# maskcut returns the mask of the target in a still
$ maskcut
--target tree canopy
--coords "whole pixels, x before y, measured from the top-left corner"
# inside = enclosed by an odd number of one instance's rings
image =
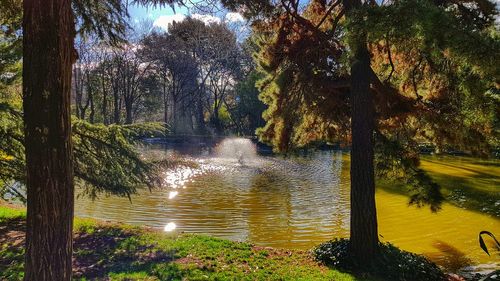
[[[312,1],[301,10],[294,10],[292,0],[273,6],[274,13],[264,20],[256,19],[253,28],[260,48],[256,55],[260,71],[265,77],[258,82],[261,92],[261,99],[269,106],[264,115],[267,125],[258,131],[260,138],[272,144],[279,151],[286,151],[319,140],[339,142],[349,145],[351,136],[350,129],[351,107],[349,61],[353,60],[349,42],[354,34],[366,33],[371,60],[372,77],[371,92],[375,97],[376,119],[375,135],[376,145],[376,170],[378,175],[394,179],[404,179],[413,190],[412,202],[419,204],[428,202],[435,211],[442,199],[437,186],[417,167],[420,144],[431,143],[442,150],[450,148],[470,152],[476,155],[487,155],[498,143],[498,70],[500,42],[498,32],[494,24],[495,6],[489,1],[470,2],[470,5],[420,0],[408,0],[396,2],[368,3],[356,12],[356,18],[344,19],[344,7],[337,2],[330,4],[325,1]],[[267,16],[259,12],[258,16]]]
[[[82,194],[94,198],[102,194],[108,195],[129,196],[139,188],[146,187],[152,188],[161,185],[159,178],[161,171],[168,163],[163,161],[155,162],[145,160],[137,149],[138,140],[145,136],[160,136],[165,134],[165,128],[160,123],[145,123],[133,125],[120,125],[106,126],[86,122],[74,117],[72,122],[75,174],[78,186],[82,188]],[[0,15],[2,26],[0,34],[0,111],[0,193],[2,198],[25,201],[26,165],[24,141],[23,118],[20,89],[22,73],[22,35],[21,31],[22,9],[21,1],[8,0],[1,3],[2,8],[6,8]],[[78,18],[79,32],[83,37],[96,36],[109,45],[112,39],[116,44],[124,38],[124,31],[128,28],[126,6],[122,1],[73,1],[73,9]],[[117,18],[113,19],[107,16],[111,9]],[[82,57],[89,54],[82,52]]]
[[[486,0],[456,2],[427,0],[377,1],[344,0],[336,1],[316,0],[301,2],[296,0],[280,1],[254,1],[224,0],[224,5],[241,12],[253,20],[254,32],[259,36],[257,57],[259,69],[264,77],[258,82],[261,92],[261,98],[269,107],[263,114],[267,124],[257,132],[260,139],[272,144],[276,151],[286,151],[318,140],[341,142],[351,147],[350,233],[349,252],[359,264],[372,265],[380,251],[375,198],[375,174],[404,182],[411,192],[410,202],[418,205],[429,204],[432,210],[439,210],[443,199],[438,186],[419,167],[419,145],[428,142],[442,149],[447,146],[459,148],[475,154],[487,154],[492,146],[498,144],[497,122],[498,118],[498,97],[490,94],[497,91],[498,67],[500,42],[494,20],[497,13],[495,4]]]

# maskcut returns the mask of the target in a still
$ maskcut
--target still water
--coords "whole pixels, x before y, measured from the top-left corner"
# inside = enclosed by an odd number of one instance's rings
[[[238,241],[248,241],[258,245],[285,248],[309,249],[322,242],[337,237],[347,237],[349,233],[349,168],[348,155],[335,151],[316,151],[288,157],[283,157],[257,154],[251,141],[242,139],[228,139],[213,149],[163,145],[156,145],[147,149],[158,157],[181,157],[197,163],[196,168],[181,166],[164,172],[165,187],[159,190],[143,191],[132,197],[132,202],[125,198],[109,197],[100,198],[93,202],[85,198],[78,198],[76,202],[76,216],[89,217],[138,225],[144,225],[170,232],[200,233]],[[378,188],[376,196],[379,226],[382,241],[390,242],[406,250],[424,254],[434,261],[452,271],[465,267],[479,265],[485,269],[498,267],[500,263],[498,252],[489,257],[479,248],[478,233],[482,230],[488,230],[500,236],[500,218],[497,211],[500,207],[498,198],[500,166],[499,162],[472,164],[466,159],[460,158],[434,159],[428,158],[423,163],[434,175],[446,178],[446,170],[439,165],[453,165],[453,172],[459,174],[462,166],[467,176],[464,180],[475,182],[470,173],[480,173],[483,177],[477,178],[478,186],[486,190],[485,200],[488,210],[477,210],[469,206],[445,203],[439,212],[433,213],[427,208],[408,207],[408,198],[393,188]],[[448,191],[451,195],[454,191],[452,185]],[[456,175],[450,175],[454,180]]]

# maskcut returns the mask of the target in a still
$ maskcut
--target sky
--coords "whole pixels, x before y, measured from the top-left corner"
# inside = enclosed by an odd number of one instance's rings
[[[186,18],[187,15],[200,20],[208,24],[215,22],[219,23],[223,21],[230,23],[243,23],[245,22],[242,16],[238,13],[226,12],[220,12],[217,16],[206,14],[192,13],[184,6],[175,6],[175,12],[170,6],[160,7],[146,7],[135,5],[131,5],[129,9],[131,20],[137,22],[145,20],[151,20],[154,26],[159,27],[167,31],[168,25],[174,21],[181,21]]]
[[[181,21],[188,15],[203,21],[206,23],[217,22],[221,22],[223,19],[225,22],[234,23],[245,24],[245,21],[241,15],[237,13],[229,13],[221,14],[218,16],[206,15],[202,15],[198,13],[191,13],[187,7],[175,5],[175,12],[170,6],[158,7],[146,7],[138,5],[133,5],[129,7],[129,12],[132,20],[138,22],[147,19],[153,22],[154,26],[159,27],[167,31],[168,25],[174,21]],[[500,7],[500,0],[491,0],[496,4],[499,9]],[[496,16],[496,20],[497,24],[500,24],[500,16]]]

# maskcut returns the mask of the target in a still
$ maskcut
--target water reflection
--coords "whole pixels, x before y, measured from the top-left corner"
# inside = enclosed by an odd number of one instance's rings
[[[170,191],[169,194],[168,199],[172,199],[176,197],[178,195],[178,191]]]
[[[184,156],[197,162],[198,168],[179,167],[165,172],[166,189],[149,192],[145,191],[132,198],[132,203],[123,198],[110,197],[91,202],[83,197],[76,202],[76,215],[151,226],[164,230],[206,234],[234,240],[249,241],[261,246],[307,249],[334,237],[346,237],[349,233],[349,166],[344,164],[342,152],[320,151],[299,156],[283,157],[259,156],[248,151],[240,153],[235,147],[227,149],[237,156],[230,158],[231,154],[215,155],[221,149],[214,149],[197,155],[191,151]],[[389,241],[407,250],[426,254],[435,261],[454,269],[463,265],[492,262],[490,258],[479,249],[476,235],[482,230],[489,230],[500,234],[500,222],[498,218],[444,204],[442,211],[435,215],[425,208],[408,207],[408,197],[378,189],[376,197],[380,232],[384,241]],[[156,148],[155,154],[170,155],[181,152],[167,148]],[[461,249],[463,258],[455,249]],[[244,155],[244,159],[240,159],[239,155]]]
[[[170,232],[176,229],[176,224],[173,222],[168,223],[166,226],[165,224],[164,231],[166,232]]]

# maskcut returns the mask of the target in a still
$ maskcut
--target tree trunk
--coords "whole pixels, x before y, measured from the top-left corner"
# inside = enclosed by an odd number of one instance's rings
[[[74,197],[70,110],[70,98],[72,66],[77,54],[73,47],[75,32],[70,0],[23,0],[24,13],[23,22],[23,96],[27,177],[27,216],[25,273],[24,280],[62,280],[71,280],[73,209]]]
[[[89,92],[90,106],[89,122],[93,124],[95,123],[95,109],[93,97],[93,93],[91,92]]]
[[[378,249],[378,231],[375,198],[375,192],[373,138],[374,118],[374,107],[372,95],[370,91],[370,56],[366,44],[366,34],[351,34],[351,47],[354,52],[354,56],[351,66],[351,128],[352,138],[351,161],[351,187],[350,250],[362,266],[368,264],[374,260]],[[361,7],[361,2],[357,0],[345,0],[346,13],[348,18],[354,8]]]
[[[204,81],[203,83],[200,90],[199,89],[198,99],[196,103],[196,110],[197,128],[198,134],[202,135],[206,134],[206,130],[204,117],[203,102],[203,94],[205,90]]]
[[[206,131],[204,117],[203,106],[201,96],[200,98],[196,104],[197,107],[196,112],[197,128],[198,134],[202,135],[206,134]]]
[[[115,88],[113,95],[114,101],[113,99],[114,111],[114,116],[113,120],[115,124],[119,124],[120,122],[120,107],[119,94]]]
[[[126,101],[125,104],[126,117],[125,124],[132,124],[133,122],[133,103],[130,101]]]
[[[101,112],[104,124],[107,125],[109,124],[107,108],[108,102],[107,98],[108,98],[107,94],[108,95],[105,83],[104,72],[101,75],[102,90],[103,98]]]
[[[169,120],[168,112],[168,108],[169,104],[168,103],[168,99],[165,92],[165,88],[164,90],[163,96],[164,110],[164,118],[165,128],[167,128]]]
[[[223,133],[222,123],[219,117],[219,107],[216,103],[214,106],[214,110],[212,119],[213,125],[215,129],[217,135],[222,135]]]
[[[73,75],[73,86],[74,90],[75,106],[75,114],[77,118],[81,119],[80,110],[82,99],[82,95],[80,89],[80,84],[78,78],[78,70],[75,66],[73,69],[72,67]]]
[[[171,130],[173,134],[177,134],[177,113],[178,115],[177,108],[177,100],[174,94],[173,98],[172,107],[172,123]]]

